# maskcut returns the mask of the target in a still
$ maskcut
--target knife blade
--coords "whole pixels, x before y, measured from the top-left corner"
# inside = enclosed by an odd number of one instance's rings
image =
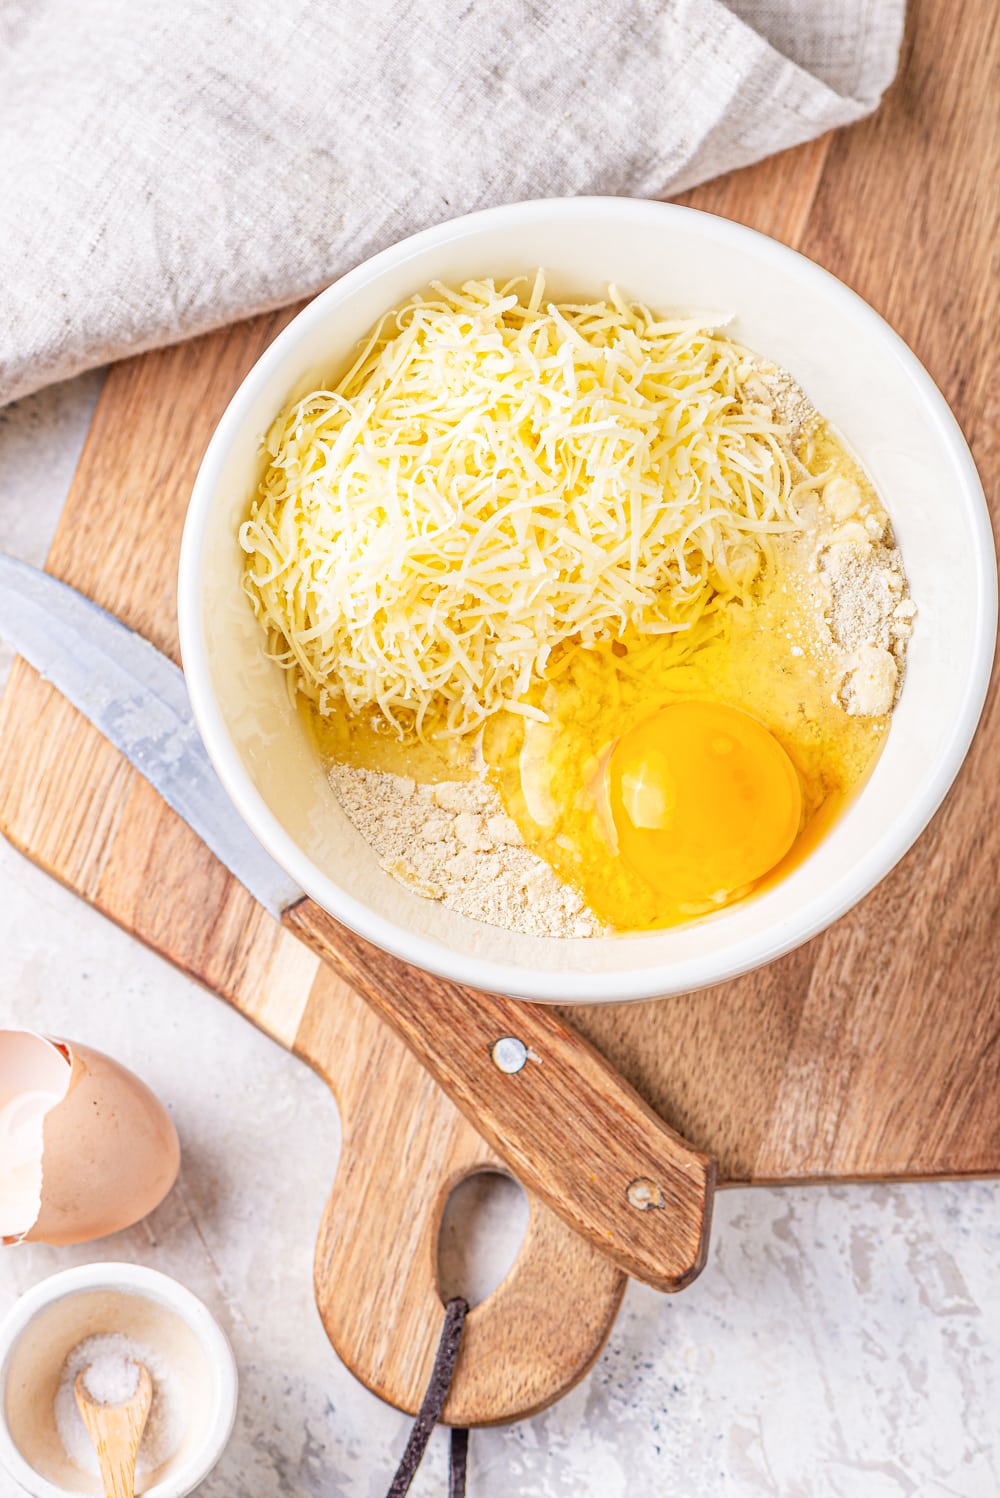
[[[526,1186],[626,1272],[664,1290],[680,1289],[699,1273],[705,1259],[716,1163],[675,1134],[595,1050],[550,1009],[472,990],[422,972],[377,951],[338,923],[298,889],[248,831],[213,769],[194,722],[181,669],[99,605],[49,574],[0,553],[0,634],[122,753],[255,898],[341,975],[402,1036],[444,1090]]]
[[[141,636],[72,587],[22,561],[0,554],[0,635],[62,694],[137,768],[173,810],[186,821],[232,874],[276,917],[303,894],[251,834],[227,796],[206,753],[194,721],[182,670]]]

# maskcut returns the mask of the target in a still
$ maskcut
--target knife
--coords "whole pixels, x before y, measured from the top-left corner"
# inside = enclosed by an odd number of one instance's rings
[[[49,574],[0,553],[0,635],[62,693],[137,769],[259,903],[338,972],[405,1041],[444,1091],[525,1185],[623,1271],[664,1291],[680,1290],[698,1274],[705,1263],[716,1163],[672,1131],[595,1050],[551,1009],[482,992],[416,970],[370,946],[304,895],[252,837],[214,772],[196,729],[181,669],[111,614]]]

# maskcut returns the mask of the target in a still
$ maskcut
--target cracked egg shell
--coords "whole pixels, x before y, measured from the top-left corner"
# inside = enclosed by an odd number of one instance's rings
[[[179,1166],[179,1142],[170,1116],[145,1084],[114,1060],[90,1048],[21,1030],[0,1030],[0,1241],[7,1244],[27,1241],[67,1245],[102,1237],[132,1225],[153,1210],[173,1186]]]

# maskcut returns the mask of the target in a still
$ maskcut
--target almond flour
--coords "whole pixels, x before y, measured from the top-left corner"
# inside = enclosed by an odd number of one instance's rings
[[[807,422],[816,416],[815,409],[801,388],[786,371],[760,357],[752,357],[740,368],[742,403],[752,414],[761,415],[788,428],[790,439],[794,444]]]
[[[530,935],[554,937],[587,937],[600,934],[603,928],[575,891],[563,883],[543,860],[526,848],[516,824],[505,812],[498,793],[481,780],[448,781],[430,785],[387,772],[355,768],[341,763],[330,766],[329,779],[347,816],[376,853],[383,869],[412,891],[475,920]]]
[[[849,715],[878,717],[891,713],[901,691],[907,645],[916,613],[889,521],[879,506],[867,499],[861,486],[846,474],[836,473],[824,483],[814,510],[802,516],[805,529],[787,545],[776,547],[788,572],[790,585],[811,602],[817,628],[809,653],[822,653],[836,685],[836,699]],[[749,362],[741,384],[745,399],[753,408],[789,428],[789,447],[795,449],[806,428],[818,420],[814,406],[789,374],[764,360],[755,359]],[[793,450],[789,459],[800,468]]]
[[[847,713],[869,716],[890,713],[898,697],[916,608],[909,596],[901,558],[888,523],[870,513],[861,520],[852,520],[821,536],[816,555],[821,597],[825,605],[825,619],[833,645],[840,652],[842,676],[839,697]],[[843,480],[835,478],[825,487],[842,486]]]
[[[886,515],[866,500],[859,485],[839,474],[825,483],[798,550],[798,567],[788,566],[789,581],[807,601],[815,623],[810,654],[824,660],[835,700],[852,716],[878,717],[890,714],[901,691],[907,647],[917,610],[910,597],[901,558]]]

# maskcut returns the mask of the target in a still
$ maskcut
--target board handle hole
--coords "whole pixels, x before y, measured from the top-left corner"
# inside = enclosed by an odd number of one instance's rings
[[[487,1299],[502,1282],[515,1262],[528,1225],[529,1203],[523,1188],[511,1176],[495,1171],[480,1171],[466,1177],[452,1190],[443,1212],[438,1240],[438,1281],[442,1302],[461,1295],[471,1307]]]

